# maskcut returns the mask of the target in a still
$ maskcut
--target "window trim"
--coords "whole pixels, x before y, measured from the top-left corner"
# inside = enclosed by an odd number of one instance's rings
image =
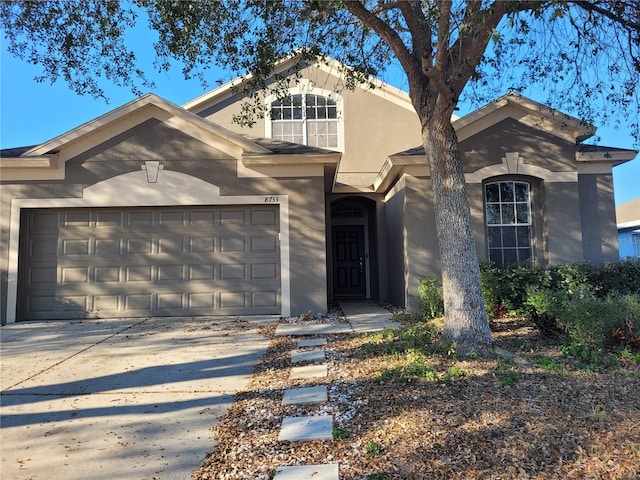
[[[332,91],[317,87],[314,83],[307,79],[301,79],[297,85],[289,89],[287,93],[290,95],[303,95],[310,94],[329,98],[336,102],[337,114],[337,134],[338,138],[337,147],[326,149],[329,150],[343,152],[345,151],[345,136],[344,117],[342,113],[344,104],[342,96]],[[264,123],[265,125],[265,137],[271,139],[273,134],[272,127],[272,120],[270,117],[271,105],[274,101],[278,100],[278,96],[274,94],[270,94],[265,97],[266,114]],[[306,124],[303,128],[305,135],[306,140]],[[304,125],[307,122],[304,119]]]
[[[487,260],[491,261],[491,254],[492,250],[500,250],[502,259],[500,265],[505,265],[504,254],[505,246],[501,244],[499,248],[492,248],[489,243],[490,233],[490,229],[494,228],[513,227],[528,227],[529,233],[529,259],[520,261],[517,257],[515,263],[536,262],[536,234],[534,225],[537,218],[535,211],[534,190],[536,186],[534,182],[528,179],[508,177],[494,177],[485,180],[482,184],[482,190],[484,219],[485,241]],[[505,223],[501,220],[497,223],[489,223],[488,206],[491,204],[498,205],[502,211],[502,205],[514,205],[514,222]],[[514,197],[512,201],[503,201],[500,197],[497,202],[489,202],[487,196],[487,188],[491,185],[498,185],[499,193],[501,183],[511,183],[514,187]],[[527,186],[528,200],[528,222],[518,221],[517,204],[522,202],[518,202],[515,196],[515,184],[523,184]],[[520,249],[517,245],[518,237],[516,230],[515,244],[516,258]]]

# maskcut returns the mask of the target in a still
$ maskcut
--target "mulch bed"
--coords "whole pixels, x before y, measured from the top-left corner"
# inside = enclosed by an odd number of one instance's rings
[[[640,366],[633,360],[586,371],[561,355],[559,345],[541,335],[524,319],[506,319],[493,323],[494,337],[502,347],[517,354],[522,361],[510,363],[498,360],[463,360],[440,355],[427,355],[425,364],[435,375],[431,378],[406,378],[404,384],[392,379],[380,380],[380,373],[406,363],[406,355],[373,352],[365,346],[385,341],[380,334],[328,336],[329,377],[315,383],[329,385],[329,403],[305,407],[280,405],[284,389],[303,385],[289,380],[290,351],[295,348],[295,339],[274,336],[275,326],[262,331],[272,339],[269,350],[255,371],[249,389],[239,394],[230,410],[212,430],[216,444],[199,470],[194,473],[194,479],[270,479],[279,466],[340,463],[340,480],[445,479],[640,479]],[[332,414],[342,440],[306,442],[277,442],[283,416]],[[539,367],[541,357],[547,362]]]

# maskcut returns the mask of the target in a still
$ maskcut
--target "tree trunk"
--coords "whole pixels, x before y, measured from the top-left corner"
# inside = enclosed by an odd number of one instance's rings
[[[426,155],[430,164],[435,206],[436,226],[441,261],[445,315],[444,327],[440,340],[442,344],[452,344],[458,354],[463,356],[474,355],[485,357],[494,355],[494,344],[489,326],[482,295],[479,265],[474,237],[471,225],[470,209],[466,193],[464,173],[456,134],[451,123],[449,109],[439,109],[436,103],[434,110],[423,115],[423,142]]]

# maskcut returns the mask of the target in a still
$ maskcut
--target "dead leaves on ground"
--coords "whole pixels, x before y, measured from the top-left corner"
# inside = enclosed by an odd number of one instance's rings
[[[194,477],[198,479],[270,479],[277,466],[340,463],[340,480],[390,479],[636,479],[640,476],[640,368],[633,361],[598,372],[586,373],[568,364],[554,370],[537,366],[535,361],[542,357],[557,365],[563,362],[558,346],[546,344],[530,326],[518,325],[516,329],[502,328],[496,336],[503,345],[530,360],[525,365],[506,365],[497,361],[475,360],[460,361],[440,356],[427,357],[426,363],[436,374],[435,379],[427,380],[418,378],[404,384],[388,381],[374,380],[382,370],[407,361],[402,355],[384,354],[368,356],[362,348],[370,339],[365,336],[330,336],[327,348],[330,377],[320,383],[329,385],[329,403],[302,407],[281,405],[283,389],[302,385],[288,380],[290,365],[289,353],[295,346],[295,339],[273,337],[269,351],[255,372],[249,390],[238,395],[235,404],[212,430],[216,445]],[[348,439],[292,443],[277,441],[281,421],[285,415],[333,414],[335,426],[349,432]],[[507,385],[500,381],[500,372],[508,370],[518,380]]]

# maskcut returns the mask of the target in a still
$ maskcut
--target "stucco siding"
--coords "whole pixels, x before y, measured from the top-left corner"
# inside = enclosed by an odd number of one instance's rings
[[[405,211],[407,270],[407,292],[410,309],[415,309],[419,283],[419,279],[423,277],[431,278],[441,278],[441,268],[435,221],[434,201],[430,178],[419,178],[406,175],[406,204]]]
[[[515,152],[519,153],[523,163],[536,165],[552,171],[575,171],[575,160],[574,145],[550,134],[523,124],[512,118],[508,118],[461,142],[460,147],[466,173],[472,172],[489,165],[500,164],[506,152]]]
[[[615,209],[613,191],[613,177],[609,174],[579,174],[580,213],[583,235],[583,253],[584,259],[597,264],[615,261],[619,258]]]
[[[389,99],[373,94],[362,86],[351,90],[347,89],[340,78],[314,67],[308,67],[302,71],[301,77],[310,80],[311,86],[330,92],[336,92],[342,99],[343,110],[338,113],[344,123],[344,150],[340,165],[340,172],[378,172],[388,156],[421,145],[420,126],[417,115],[411,107],[398,105],[398,100],[389,95]],[[241,126],[233,122],[233,117],[240,114],[242,101],[240,97],[235,97],[202,111],[200,115],[233,131],[257,137],[265,137],[265,118],[256,118],[251,128]],[[264,99],[264,94],[260,94],[260,100]],[[292,81],[292,89],[296,84]]]
[[[0,241],[0,266],[2,273],[0,292],[2,311],[2,322],[6,323],[9,255],[9,242],[12,199],[75,199],[73,205],[83,206],[83,189],[133,175],[144,175],[142,171],[147,160],[160,161],[159,182],[166,175],[184,174],[182,178],[192,178],[194,184],[200,181],[203,187],[220,192],[216,202],[224,202],[225,197],[255,198],[258,204],[267,198],[287,197],[289,226],[288,239],[290,258],[290,305],[292,312],[312,311],[316,313],[326,311],[327,300],[326,287],[326,262],[324,199],[324,180],[322,176],[303,178],[292,177],[278,180],[271,178],[237,178],[237,161],[223,152],[156,121],[149,121],[67,161],[65,180],[12,183],[2,182],[2,213]],[[154,201],[142,185],[141,190],[129,189],[119,201],[138,206],[152,205]],[[185,204],[194,192],[181,190],[161,192],[170,201],[175,198],[175,205]],[[48,207],[47,200],[38,201],[38,208]],[[110,206],[106,203],[92,206]]]
[[[473,184],[465,184],[470,209],[471,219],[471,225],[475,240],[478,259],[481,262],[487,260],[484,205],[483,188],[482,184],[475,183]]]
[[[577,183],[545,183],[545,220],[550,264],[555,265],[580,260],[583,254],[582,249],[583,233],[580,222],[580,217],[575,213],[580,211],[580,196]]]
[[[388,291],[388,298],[391,303],[401,306],[405,306],[406,298],[406,283],[405,274],[407,267],[406,249],[405,245],[406,229],[404,216],[406,199],[405,184],[405,179],[401,178],[387,196],[384,211],[387,245],[387,263],[382,269],[387,278]]]

